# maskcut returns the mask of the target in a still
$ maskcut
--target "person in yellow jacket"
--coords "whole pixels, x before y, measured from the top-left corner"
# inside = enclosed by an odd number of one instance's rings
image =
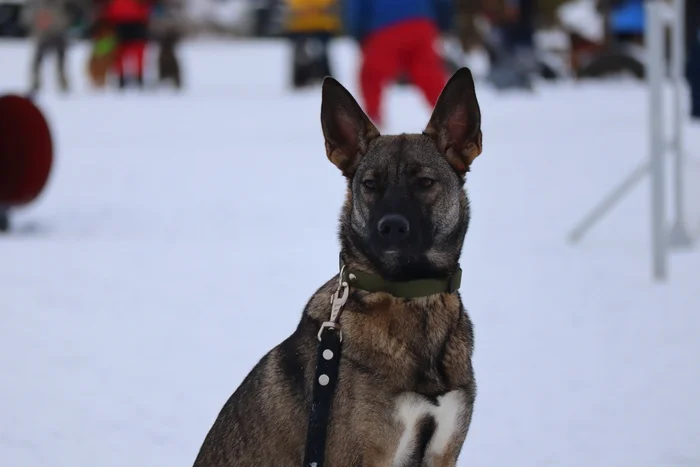
[[[331,38],[341,32],[340,0],[284,0],[285,15],[284,28],[286,36],[293,42],[292,84],[294,88],[301,88],[322,81],[325,76],[332,76],[328,51]]]

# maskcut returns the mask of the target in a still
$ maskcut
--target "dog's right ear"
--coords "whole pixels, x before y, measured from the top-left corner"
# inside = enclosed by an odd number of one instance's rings
[[[343,173],[345,177],[352,177],[362,157],[366,152],[370,142],[379,136],[379,132],[347,89],[336,80],[327,76],[323,81],[322,90],[321,121],[325,142],[327,156]]]

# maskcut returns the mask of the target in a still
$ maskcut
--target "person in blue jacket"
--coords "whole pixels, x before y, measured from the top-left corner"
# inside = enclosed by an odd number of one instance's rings
[[[419,88],[430,105],[434,106],[448,78],[442,58],[438,52],[440,31],[449,30],[452,13],[452,0],[343,0],[343,25],[346,32],[357,40],[361,49],[362,60],[359,80],[364,109],[377,126],[382,126],[382,99],[384,88],[405,73],[413,84]]]

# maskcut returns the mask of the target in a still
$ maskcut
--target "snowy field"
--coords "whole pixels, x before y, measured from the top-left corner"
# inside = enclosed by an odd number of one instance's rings
[[[56,136],[57,162],[47,189],[38,202],[15,215],[16,232],[0,240],[0,464],[9,467],[146,467],[191,465],[203,438],[225,400],[262,355],[293,331],[306,300],[337,269],[336,223],[344,193],[343,177],[325,157],[319,121],[320,89],[293,94],[287,89],[289,50],[282,44],[199,42],[183,48],[187,90],[179,96],[168,90],[145,94],[90,91],[84,77],[85,47],[74,48],[70,56],[74,93],[64,97],[55,92],[53,59],[45,65],[46,92],[38,99]],[[582,215],[646,156],[646,95],[641,84],[619,80],[606,83],[542,85],[536,95],[497,94],[482,83],[477,87],[483,115],[484,149],[467,181],[474,212],[462,260],[465,273],[461,295],[475,324],[478,393],[473,425],[458,465],[490,467],[631,467],[700,466],[700,250],[672,256],[668,284],[651,281],[648,186],[645,181],[575,248],[566,243],[566,234]],[[430,113],[414,90],[394,88],[389,95],[389,132],[420,131]],[[26,88],[30,50],[24,42],[0,43],[0,94]],[[356,93],[356,50],[341,42],[333,58],[341,81]],[[700,137],[689,128],[689,151],[700,154]]]

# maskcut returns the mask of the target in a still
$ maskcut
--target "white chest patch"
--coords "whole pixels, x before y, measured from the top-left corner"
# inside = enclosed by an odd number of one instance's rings
[[[427,445],[426,456],[439,455],[444,453],[450,441],[455,433],[460,427],[465,408],[464,397],[461,391],[452,391],[437,398],[437,405],[420,394],[412,393],[404,393],[397,399],[396,410],[396,418],[401,424],[403,430],[392,463],[392,467],[401,467],[408,461],[416,448],[416,444],[419,440],[419,423],[427,417],[432,417],[435,424],[435,430]]]

